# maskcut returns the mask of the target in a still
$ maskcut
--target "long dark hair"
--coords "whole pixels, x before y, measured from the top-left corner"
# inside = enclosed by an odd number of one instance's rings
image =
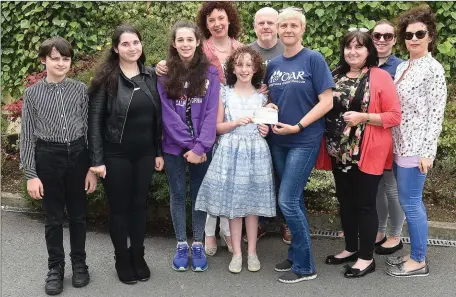
[[[168,97],[176,100],[181,98],[184,94],[184,83],[188,81],[187,95],[189,98],[197,96],[204,96],[206,89],[207,70],[210,64],[202,49],[202,34],[198,27],[193,23],[189,21],[178,21],[172,28],[167,60],[166,61],[168,69],[168,79],[166,82],[165,87]],[[194,31],[196,40],[200,44],[196,47],[194,55],[187,67],[180,58],[177,49],[172,45],[176,38],[176,32],[182,28],[188,28]]]
[[[345,47],[351,43],[355,39],[361,45],[366,47],[368,51],[368,55],[364,66],[370,68],[378,65],[378,54],[374,44],[370,35],[368,32],[362,32],[358,30],[354,30],[356,31],[347,32],[342,39],[340,43],[340,58],[338,67],[333,71],[333,75],[341,74],[343,75],[350,71],[350,67],[348,63],[347,63],[345,59],[344,52]]]
[[[104,84],[108,94],[115,96],[117,92],[118,81],[120,73],[119,54],[115,52],[114,48],[117,48],[120,42],[120,38],[123,33],[132,33],[138,36],[138,38],[142,43],[142,38],[138,30],[130,25],[126,24],[122,24],[115,29],[111,38],[111,47],[105,55],[103,59],[96,72],[89,91],[89,96],[90,96],[97,92],[100,87]],[[143,52],[138,60],[138,63],[144,65],[146,58]]]

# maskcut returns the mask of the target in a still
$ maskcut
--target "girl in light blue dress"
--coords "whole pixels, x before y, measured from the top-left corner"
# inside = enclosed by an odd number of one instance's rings
[[[257,272],[261,267],[256,252],[256,248],[258,224],[258,216],[269,217],[275,216],[275,195],[272,163],[269,148],[264,138],[269,130],[268,126],[263,124],[253,124],[252,119],[254,110],[263,107],[268,99],[257,91],[261,84],[264,73],[264,69],[261,56],[250,47],[246,46],[236,49],[227,62],[225,70],[227,85],[222,87],[217,120],[217,132],[220,136],[216,144],[212,161],[200,188],[195,206],[195,209],[207,212],[212,215],[225,217],[229,219],[233,248],[233,257],[229,266],[229,270],[234,273],[239,273],[242,268],[242,254],[241,250],[242,222],[245,217],[248,242],[248,270]]]

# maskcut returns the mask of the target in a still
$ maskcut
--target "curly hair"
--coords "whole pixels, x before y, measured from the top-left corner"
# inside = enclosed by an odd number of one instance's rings
[[[345,57],[344,51],[345,47],[351,43],[355,39],[361,45],[366,47],[368,51],[368,55],[365,62],[364,67],[370,68],[378,65],[378,53],[369,32],[362,32],[358,30],[354,30],[356,31],[347,32],[341,40],[340,45],[340,53],[339,64],[337,68],[333,71],[333,75],[339,74],[343,75],[350,71],[350,65],[346,62]]]
[[[227,13],[229,23],[228,34],[229,37],[236,39],[240,36],[242,30],[242,26],[240,20],[239,14],[237,9],[232,3],[223,1],[208,1],[203,3],[198,13],[197,19],[197,23],[199,27],[203,33],[206,39],[210,38],[211,34],[207,26],[207,18],[215,9],[219,10],[223,10]]]
[[[139,40],[142,42],[142,37],[138,30],[128,24],[124,24],[117,27],[113,33],[111,39],[111,46],[107,52],[105,52],[104,57],[102,61],[97,68],[89,90],[89,97],[95,94],[104,84],[109,95],[115,96],[117,93],[118,81],[121,70],[119,64],[120,60],[119,55],[114,49],[117,48],[120,42],[120,38],[123,33],[131,33],[137,35]],[[146,58],[143,50],[143,52],[137,62],[141,65],[144,65]]]
[[[426,26],[428,33],[432,41],[428,44],[428,51],[431,52],[434,50],[437,37],[436,19],[434,13],[428,5],[421,5],[407,11],[399,16],[398,29],[398,40],[402,47],[406,50],[405,40],[405,36],[407,27],[411,24],[421,22]]]
[[[233,87],[237,81],[237,77],[234,73],[234,69],[235,65],[239,58],[242,58],[246,54],[250,54],[255,72],[252,78],[251,84],[257,89],[260,89],[265,73],[265,67],[263,63],[263,60],[260,54],[250,46],[243,46],[236,49],[227,60],[226,65],[225,71],[226,83],[228,86]]]
[[[187,94],[188,98],[204,95],[206,90],[207,69],[209,68],[210,64],[202,49],[202,34],[197,26],[193,23],[189,21],[178,21],[172,28],[167,60],[166,61],[168,69],[168,79],[165,85],[165,89],[169,98],[176,100],[181,98],[184,94],[184,83],[188,82]],[[186,66],[181,59],[176,48],[172,45],[175,40],[177,31],[182,28],[189,28],[194,32],[196,41],[200,43],[196,48],[194,55],[190,63]]]

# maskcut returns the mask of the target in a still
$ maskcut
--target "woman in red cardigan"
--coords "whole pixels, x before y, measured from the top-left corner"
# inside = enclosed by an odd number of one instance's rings
[[[353,266],[346,265],[344,276],[348,278],[361,277],[375,270],[375,262],[373,258],[374,247],[378,225],[378,221],[376,209],[376,195],[379,182],[385,169],[392,169],[392,140],[391,127],[399,125],[401,120],[400,106],[392,78],[387,72],[376,67],[378,63],[377,52],[367,29],[349,29],[341,41],[341,52],[340,65],[333,73],[336,89],[334,93],[334,108],[327,114],[326,125],[326,148],[331,158],[332,169],[336,185],[336,195],[340,204],[341,221],[345,236],[345,250],[335,255],[328,256],[325,264],[340,264],[351,261],[357,261]]]

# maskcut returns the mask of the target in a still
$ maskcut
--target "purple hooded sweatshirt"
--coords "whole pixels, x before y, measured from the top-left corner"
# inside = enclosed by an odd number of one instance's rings
[[[191,107],[191,117],[195,136],[191,136],[189,127],[186,122],[186,103],[185,99],[175,100],[168,98],[165,88],[166,77],[159,77],[157,85],[162,104],[163,137],[162,146],[163,152],[175,155],[179,155],[186,151],[191,150],[197,155],[201,155],[211,150],[216,138],[216,122],[218,109],[220,86],[217,69],[211,65],[207,70],[206,93],[204,97],[193,97],[188,100],[192,100]]]

